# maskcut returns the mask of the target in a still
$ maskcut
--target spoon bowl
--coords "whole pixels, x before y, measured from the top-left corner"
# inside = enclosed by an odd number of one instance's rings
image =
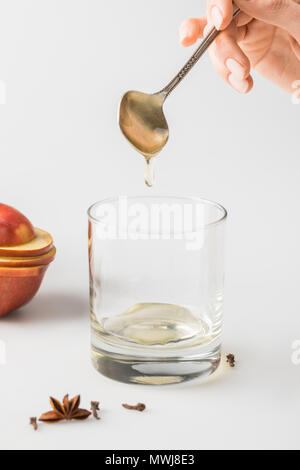
[[[169,137],[169,128],[163,110],[163,105],[165,97],[162,93],[148,94],[136,91],[129,91],[122,98],[120,106],[119,121],[120,127],[124,135],[137,151],[143,155],[148,160],[156,156],[165,146]]]

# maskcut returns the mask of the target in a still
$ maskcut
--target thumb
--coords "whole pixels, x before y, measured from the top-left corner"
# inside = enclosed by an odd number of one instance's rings
[[[300,38],[300,3],[296,2],[300,0],[236,0],[235,3],[246,13],[250,16],[265,22],[284,29],[294,37],[299,40]]]

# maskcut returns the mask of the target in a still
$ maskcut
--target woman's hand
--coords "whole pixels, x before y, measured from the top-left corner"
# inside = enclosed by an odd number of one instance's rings
[[[182,46],[190,46],[206,33],[205,29],[213,25],[218,29],[224,31],[216,40],[209,50],[214,67],[222,78],[240,93],[247,93],[252,89],[253,83],[251,75],[251,68],[255,69],[262,76],[289,92],[294,93],[293,83],[300,78],[300,0],[236,0],[236,5],[241,8],[241,12],[232,23],[233,7],[231,0],[207,0],[207,16],[199,18],[188,19],[181,25],[180,34]]]

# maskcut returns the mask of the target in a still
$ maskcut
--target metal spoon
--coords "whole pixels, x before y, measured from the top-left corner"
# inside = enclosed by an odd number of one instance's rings
[[[180,71],[165,88],[158,92],[153,94],[147,94],[136,91],[129,91],[123,97],[120,105],[119,118],[120,127],[124,135],[137,151],[141,153],[145,158],[147,163],[145,180],[147,185],[152,186],[153,182],[153,172],[151,159],[156,156],[163,149],[167,142],[169,137],[169,128],[163,110],[163,106],[166,99],[185,77],[195,65],[213,42],[221,32],[217,30],[213,27],[202,41],[200,45],[190,59]],[[233,19],[240,13],[240,9],[236,8],[233,14]]]

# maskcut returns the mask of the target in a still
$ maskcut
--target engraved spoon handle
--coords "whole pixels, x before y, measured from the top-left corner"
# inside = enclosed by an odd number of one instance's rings
[[[171,92],[172,92],[191,70],[210,46],[213,42],[219,35],[223,31],[219,31],[214,26],[208,33],[206,37],[202,41],[200,45],[193,55],[190,59],[180,71],[166,87],[162,90],[161,90],[160,94],[165,95],[165,98],[167,98]],[[240,12],[240,8],[235,8],[233,15],[233,20]]]

